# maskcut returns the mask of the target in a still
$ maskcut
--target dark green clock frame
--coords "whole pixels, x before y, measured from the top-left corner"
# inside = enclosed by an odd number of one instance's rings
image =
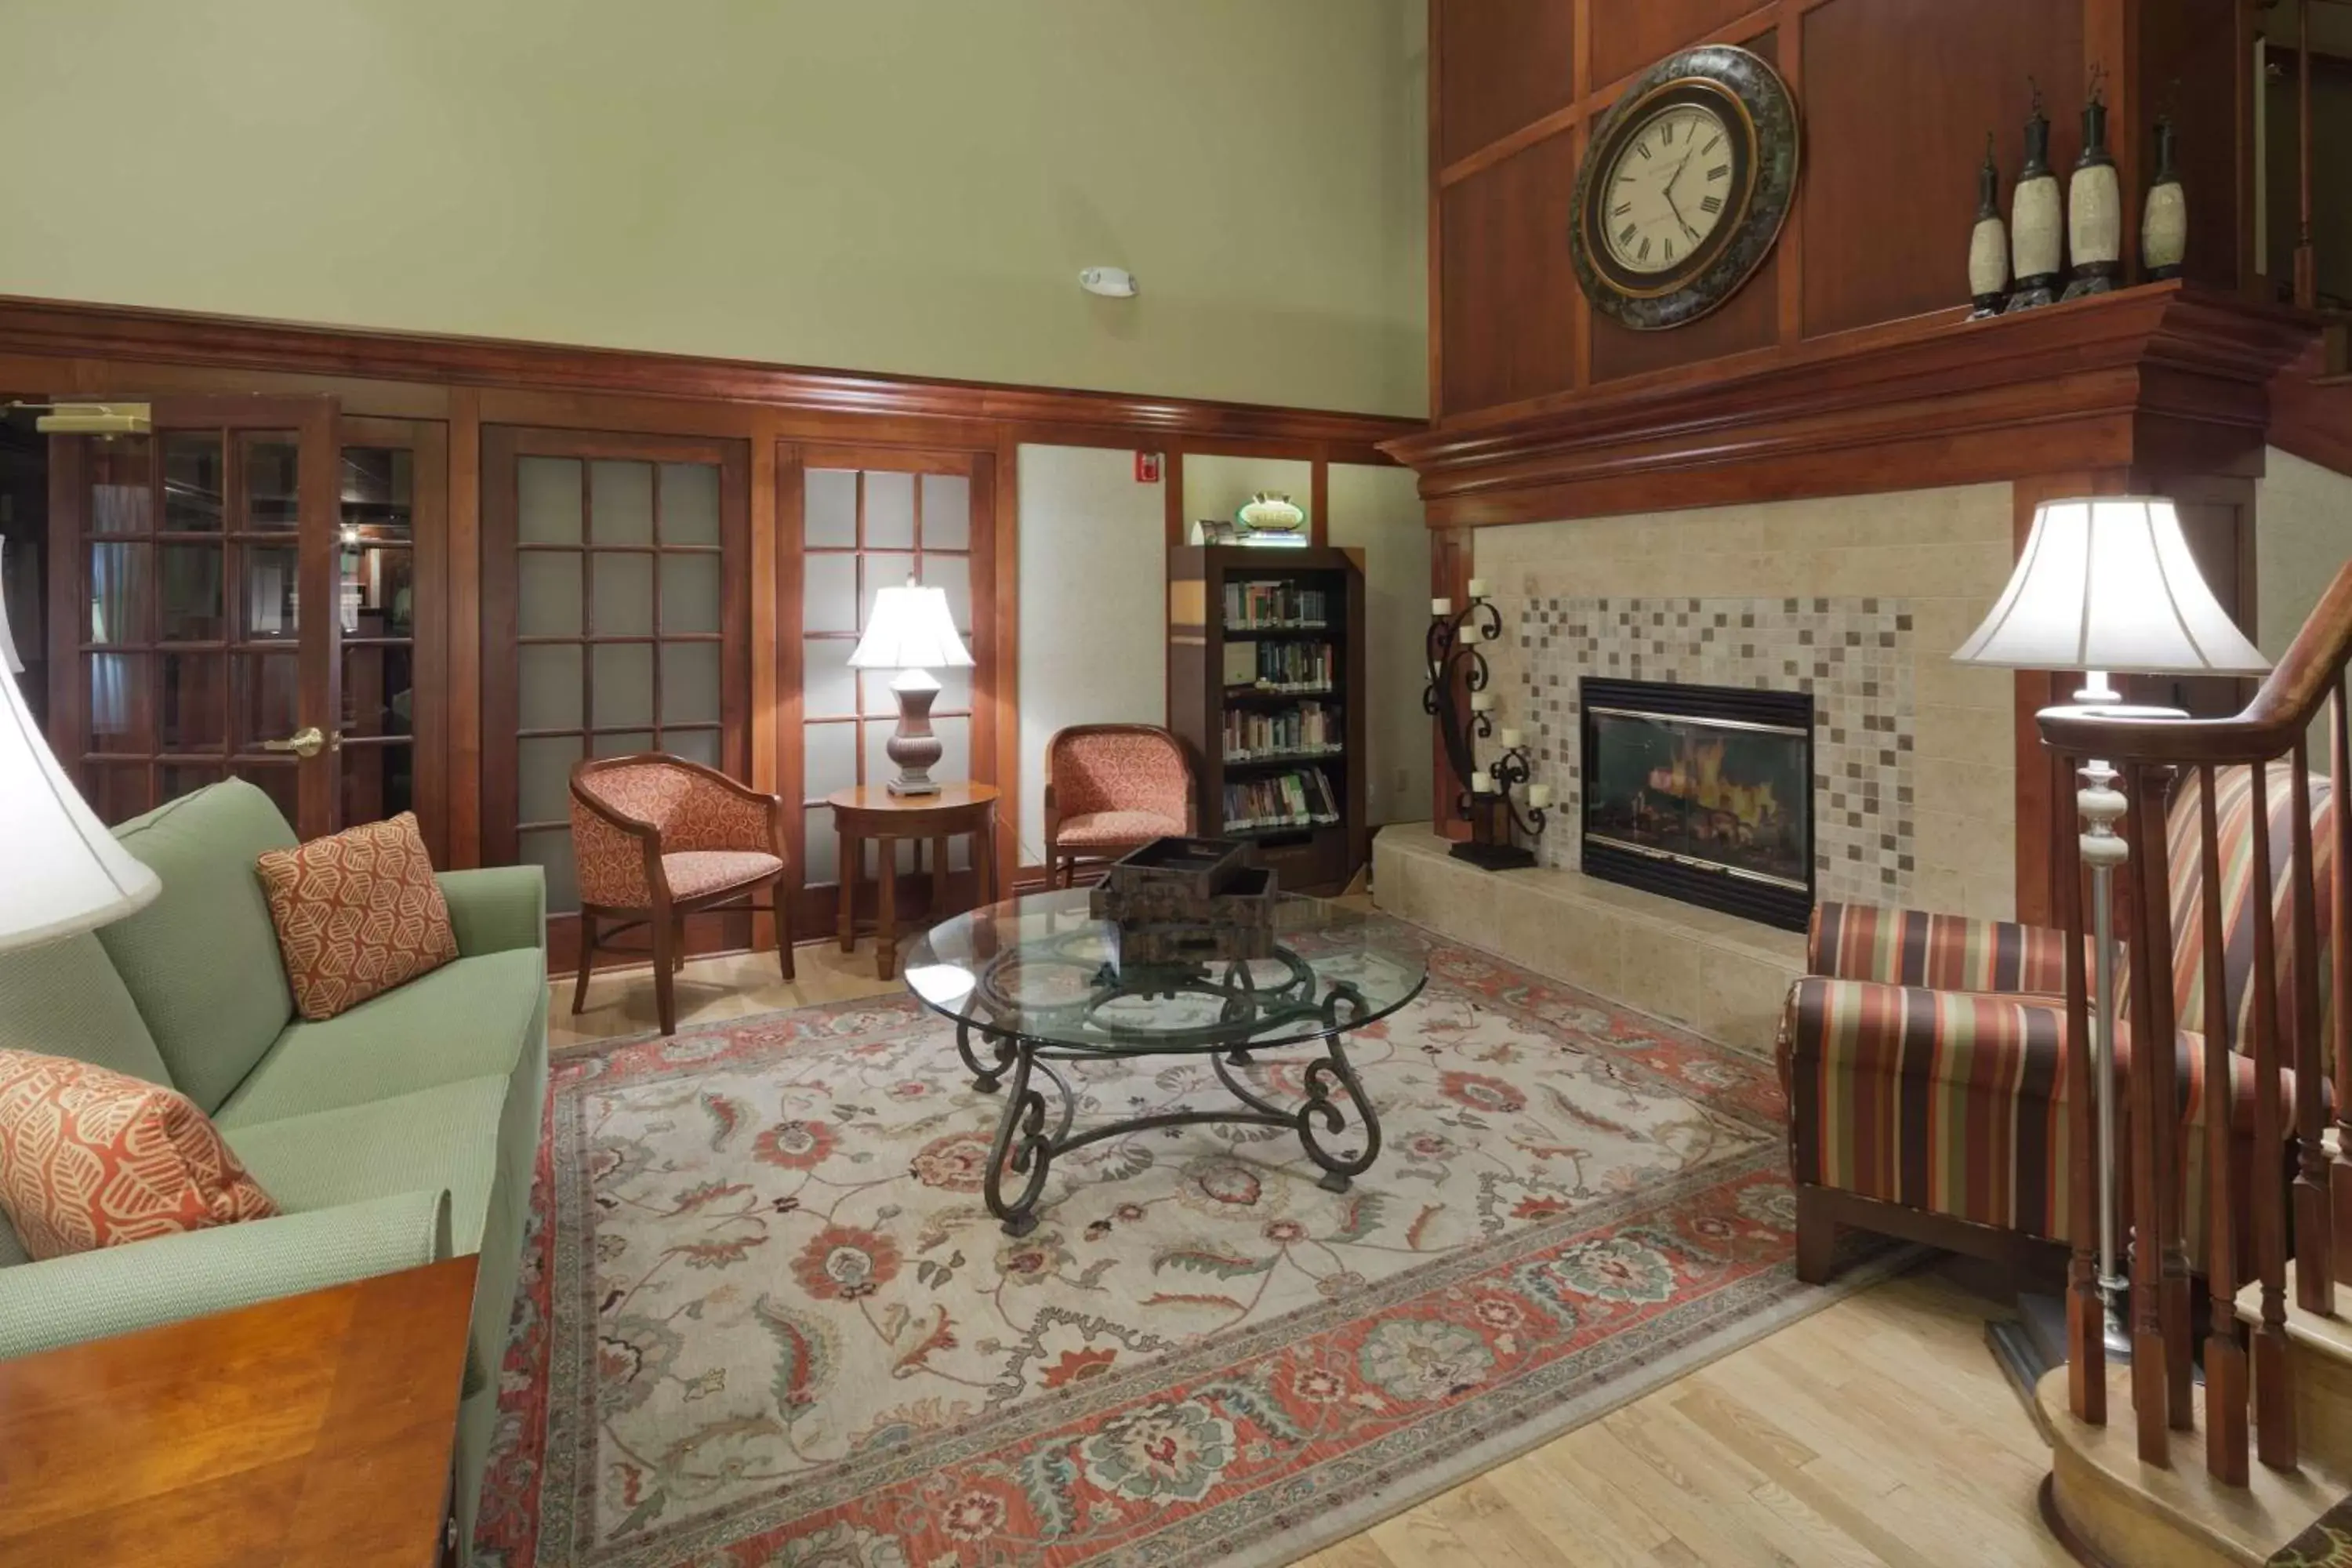
[[[1725,304],[1770,253],[1790,212],[1800,172],[1801,137],[1796,105],[1785,83],[1769,63],[1750,51],[1731,46],[1711,45],[1677,52],[1646,70],[1609,110],[1590,137],[1577,179],[1570,237],[1571,258],[1580,284],[1596,310],[1633,330],[1654,331],[1686,325]],[[1682,266],[1666,272],[1643,275],[1618,266],[1599,238],[1600,205],[1607,198],[1602,183],[1627,144],[1657,114],[1685,103],[1705,105],[1733,129],[1734,209]]]

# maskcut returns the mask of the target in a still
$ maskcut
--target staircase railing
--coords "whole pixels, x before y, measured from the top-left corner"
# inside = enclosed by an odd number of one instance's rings
[[[2135,1237],[2130,1267],[2130,1389],[2140,1458],[2168,1465],[2172,1432],[2193,1429],[2191,1265],[2184,1225],[2182,1094],[2174,1049],[2150,1048],[2183,1029],[2202,1033],[2204,1258],[2211,1316],[2204,1346],[2206,1464],[2217,1480],[2246,1483],[2250,1422],[2260,1461],[2281,1470],[2297,1465],[2293,1359],[2284,1295],[2290,1255],[2299,1308],[2331,1311],[2334,1281],[2352,1255],[2352,722],[2344,679],[2352,656],[2352,564],[2339,574],[2255,696],[2237,716],[2220,720],[2117,720],[2053,710],[2038,720],[2044,744],[2073,766],[2101,757],[2120,773],[2131,869],[2117,923],[2130,947],[2130,1052],[2120,1100],[2130,1131],[2123,1182]],[[2068,932],[2068,1082],[2086,1087],[2068,1099],[2072,1255],[2068,1289],[2069,1406],[2085,1423],[2105,1424],[2107,1379],[2094,1243],[2099,1225],[2080,848],[2071,832],[2062,839],[2063,913]],[[2251,1038],[2240,1040],[2226,979],[2222,857],[2215,802],[2221,769],[2250,768]],[[2197,915],[2202,1016],[2175,1020],[2168,793],[2193,782],[2202,797],[2196,842],[2203,891]],[[2320,953],[2308,733],[2325,709],[2332,720],[2326,842],[2333,856],[2328,952]],[[2288,911],[2274,920],[2272,764],[2289,765]],[[2236,1053],[2252,1059],[2251,1142],[2235,1137],[2231,1069]],[[2250,1257],[2261,1310],[2249,1336],[2237,1313],[2242,1260]],[[2332,1077],[2337,1142],[2326,1149],[2322,1085]],[[2293,992],[2281,1007],[2279,926],[2289,942]],[[2320,963],[2331,976],[2330,1039],[2321,1039]],[[2243,1215],[2232,1205],[2232,1189],[2250,1198]]]

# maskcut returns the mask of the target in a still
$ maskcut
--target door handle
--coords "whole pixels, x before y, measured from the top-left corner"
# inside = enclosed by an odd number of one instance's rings
[[[290,752],[306,761],[315,757],[330,746],[330,738],[315,726],[306,726],[287,739],[261,742],[261,750],[276,752]],[[341,738],[339,734],[332,739],[338,743]]]

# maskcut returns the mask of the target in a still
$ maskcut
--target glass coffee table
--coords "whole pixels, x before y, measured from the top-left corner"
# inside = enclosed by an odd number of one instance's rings
[[[924,1003],[956,1024],[956,1046],[981,1091],[993,1093],[1010,1078],[982,1188],[987,1206],[1013,1237],[1031,1231],[1052,1162],[1079,1146],[1138,1131],[1195,1123],[1251,1123],[1295,1130],[1328,1190],[1342,1191],[1377,1159],[1381,1142],[1377,1111],[1343,1049],[1346,1036],[1400,1009],[1422,991],[1427,973],[1419,954],[1377,940],[1387,921],[1314,899],[1286,895],[1278,901],[1275,953],[1265,960],[1120,966],[1115,928],[1091,915],[1089,892],[1073,889],[1031,895],[957,916],[919,938],[903,967],[907,984]],[[1059,1065],[1153,1056],[1205,1058],[1234,1104],[1157,1112],[1074,1131],[1077,1098]],[[1310,1047],[1298,1103],[1285,1107],[1242,1079],[1255,1052]],[[1009,1202],[1003,1191],[1007,1172],[1024,1184]],[[1054,1115],[1038,1078],[1055,1089],[1059,1115]]]

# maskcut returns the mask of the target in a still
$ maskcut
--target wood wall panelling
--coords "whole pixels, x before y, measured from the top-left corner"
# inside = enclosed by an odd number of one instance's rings
[[[1477,0],[1442,2],[1433,7],[1432,25],[1436,29],[1437,95],[1446,107],[1433,168],[1453,163],[1573,101],[1575,71],[1573,38],[1577,5],[1570,0]]]
[[[1574,384],[1573,316],[1582,301],[1570,260],[1569,239],[1579,142],[1573,135],[1551,136],[1445,189],[1439,212],[1444,297],[1442,306],[1443,406],[1450,413],[1507,404],[1570,388]]]
[[[2189,230],[2183,275],[2191,280],[2222,289],[2237,289],[2242,279],[2238,235],[2242,218],[2251,237],[2252,206],[2242,216],[2235,200],[2241,154],[2251,155],[2251,138],[2241,134],[2240,115],[2250,112],[2251,31],[2235,0],[2202,0],[2197,3],[2139,7],[2137,21],[2139,63],[2126,142],[2138,160],[2139,178],[2129,190],[2136,201],[2153,170],[2156,117],[2168,111],[2177,125],[2176,164],[2189,196]],[[2137,268],[2138,250],[2136,226],[2126,231],[2126,253]]]
[[[1831,0],[1802,16],[1803,117],[1807,160],[1797,207],[1804,230],[1803,322],[1810,336],[1931,311],[1966,299],[1966,247],[1977,204],[1976,174],[1988,130],[1994,132],[2005,210],[2020,163],[2033,78],[2041,83],[2052,124],[2053,161],[2063,182],[2079,151],[2084,63],[2083,7],[2042,0]]]
[[[1592,79],[1595,88],[1602,90],[1645,68],[1665,55],[1729,28],[1750,15],[1768,17],[1779,7],[1763,5],[1760,0],[1587,0],[1592,11]]]

